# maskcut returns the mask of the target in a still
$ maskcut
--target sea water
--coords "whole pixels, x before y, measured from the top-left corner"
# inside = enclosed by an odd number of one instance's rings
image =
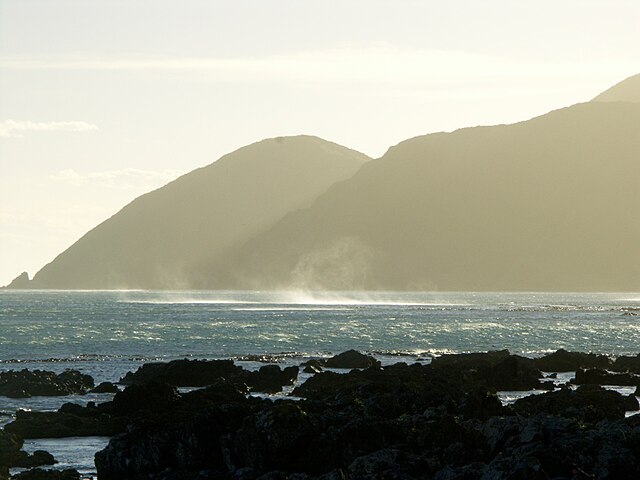
[[[247,355],[263,355],[265,359],[283,364],[297,364],[308,357],[328,356],[351,348],[375,354],[385,363],[421,361],[428,362],[431,356],[446,353],[508,349],[513,353],[535,356],[560,349],[617,355],[636,355],[640,350],[640,293],[561,294],[553,293],[334,292],[330,293],[307,292],[117,291],[16,291],[0,290],[0,370],[39,368],[59,372],[71,367],[93,376],[96,382],[115,381],[144,362],[182,358],[235,358],[246,368],[257,368],[260,364]],[[108,438],[28,441],[25,450],[45,448],[60,460],[59,468],[72,466],[87,474],[93,473],[92,454],[105,446]],[[0,396],[0,425],[10,420],[16,409],[55,410],[64,402],[107,401],[111,396],[83,396],[13,400]]]

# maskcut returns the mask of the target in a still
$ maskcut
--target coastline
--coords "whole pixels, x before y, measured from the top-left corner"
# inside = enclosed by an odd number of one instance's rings
[[[549,459],[550,451],[576,442],[611,449],[612,461],[624,453],[628,467],[624,472],[636,475],[633,465],[640,465],[640,450],[628,450],[628,439],[640,438],[640,417],[635,388],[640,384],[640,357],[620,357],[614,361],[604,356],[559,351],[533,360],[501,351],[485,353],[455,354],[433,358],[417,357],[418,363],[394,362],[392,356],[384,357],[384,366],[376,357],[349,352],[350,362],[333,364],[327,358],[309,359],[286,371],[271,363],[276,358],[256,356],[236,362],[250,367],[245,369],[228,360],[188,360],[147,364],[121,379],[120,393],[103,395],[102,402],[89,401],[73,405],[63,396],[57,413],[24,412],[4,430],[28,438],[40,435],[94,439],[107,434],[112,441],[95,457],[100,480],[151,478],[167,480],[179,479],[392,478],[511,478],[526,474],[533,478],[634,478],[621,471],[612,476],[610,464],[603,466],[599,456],[580,454],[584,465],[574,465],[584,476],[568,476],[566,461],[561,468]],[[624,379],[628,385],[613,387],[605,382]],[[623,430],[627,440],[621,443],[615,438]],[[158,457],[159,450],[174,453]],[[558,446],[556,436],[565,443]]]

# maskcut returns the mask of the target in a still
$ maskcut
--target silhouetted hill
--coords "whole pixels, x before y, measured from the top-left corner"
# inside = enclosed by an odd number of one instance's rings
[[[636,102],[640,102],[640,73],[624,80],[597,96],[591,101],[598,102],[613,102],[617,101]]]
[[[223,256],[227,250],[268,228],[287,213],[308,206],[333,183],[350,177],[369,158],[362,154],[316,137],[298,136],[265,140],[242,148],[223,157],[210,165],[187,174],[161,188],[139,197],[115,215],[90,231],[53,261],[40,270],[29,284],[30,288],[97,289],[108,288],[190,288],[195,267]]]
[[[519,291],[640,291],[640,188],[640,75],[623,81],[588,103],[571,106],[517,124],[470,128],[421,136],[399,143],[379,159],[366,162],[366,156],[311,136],[265,140],[241,149],[138,199],[92,230],[41,270],[30,283],[24,274],[16,280],[15,288],[27,284],[32,288],[198,288],[448,290]]]
[[[640,291],[640,186],[640,104],[591,102],[568,107],[518,124],[471,128],[416,137],[391,148],[382,158],[367,163],[351,178],[334,186],[309,208],[288,215],[268,231],[238,250],[226,266],[229,275],[236,274],[235,286],[249,288],[497,290]]]

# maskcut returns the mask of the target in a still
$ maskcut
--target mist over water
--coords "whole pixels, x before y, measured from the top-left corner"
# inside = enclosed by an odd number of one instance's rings
[[[640,298],[638,294],[404,293],[382,292],[224,292],[202,291],[176,292],[146,291],[3,291],[0,295],[0,368],[14,368],[17,362],[43,361],[47,364],[101,364],[99,375],[111,380],[115,371],[148,360],[186,357],[217,358],[256,354],[293,353],[302,356],[323,355],[353,348],[373,352],[431,354],[443,352],[479,351],[506,348],[516,353],[535,355],[561,348],[606,353],[611,355],[636,354],[640,340]]]
[[[373,353],[385,364],[416,361],[429,362],[431,355],[507,348],[513,352],[532,356],[562,348],[611,354],[637,354],[640,343],[640,294],[585,294],[332,292],[296,291],[279,292],[243,291],[0,291],[0,370],[39,369],[61,372],[71,367],[93,376],[96,382],[116,381],[145,362],[181,358],[233,358],[245,368],[256,369],[262,364],[244,355],[263,354],[283,365],[298,365],[306,356],[325,356],[352,348]],[[92,454],[106,445],[108,438],[91,437],[73,439],[28,441],[25,447],[29,452],[42,447],[52,452],[61,462],[56,468],[73,467],[86,474],[95,473]],[[30,399],[0,399],[0,426],[12,420],[15,409],[55,410],[68,401],[81,404],[110,400],[109,393],[67,397],[34,397]],[[513,392],[502,392],[503,397],[508,401]]]

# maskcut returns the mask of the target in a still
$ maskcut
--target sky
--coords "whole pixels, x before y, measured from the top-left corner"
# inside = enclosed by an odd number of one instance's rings
[[[532,3],[507,0],[468,1],[356,0],[232,0],[0,0],[0,285],[6,284],[23,271],[33,274],[97,224],[111,216],[136,197],[244,145],[279,135],[313,134],[379,158],[391,146],[409,137],[470,126],[512,123],[590,99],[612,85],[640,71],[640,3],[636,0],[540,0]]]

